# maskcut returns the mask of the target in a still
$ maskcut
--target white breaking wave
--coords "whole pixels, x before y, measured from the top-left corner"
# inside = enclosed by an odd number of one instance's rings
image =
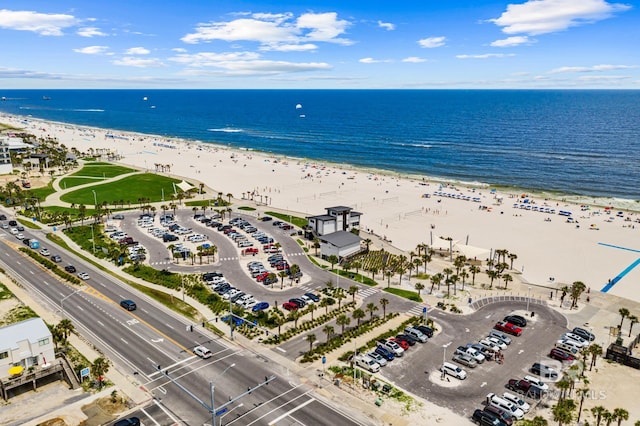
[[[72,111],[79,112],[103,112],[106,110],[102,109],[72,109]]]
[[[206,130],[214,132],[235,133],[239,133],[245,131],[241,129],[227,128],[211,128]]]

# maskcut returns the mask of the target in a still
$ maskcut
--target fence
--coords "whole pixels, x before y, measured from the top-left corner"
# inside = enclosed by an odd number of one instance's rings
[[[495,295],[481,298],[471,302],[469,305],[472,309],[477,310],[483,307],[493,303],[500,302],[521,302],[525,303],[528,301],[530,305],[538,305],[545,306],[547,305],[547,301],[541,298],[531,297],[527,296],[511,295]]]

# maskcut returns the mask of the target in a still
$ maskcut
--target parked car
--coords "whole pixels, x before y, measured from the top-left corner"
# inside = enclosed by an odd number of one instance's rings
[[[432,328],[429,327],[425,325],[415,325],[414,328],[418,330],[424,334],[429,338],[432,338],[434,333]]]
[[[485,355],[476,349],[471,347],[460,346],[456,349],[455,354],[466,355],[467,355],[473,358],[476,362],[480,364],[484,362],[486,358]]]
[[[557,371],[552,368],[547,366],[544,364],[538,362],[534,363],[530,369],[531,373],[535,374],[544,378],[547,378],[552,380],[556,380],[559,376]]]
[[[209,359],[212,355],[212,354],[210,350],[203,346],[196,346],[194,349],[194,353],[200,357],[204,359]]]
[[[416,344],[416,342],[417,341],[408,339],[408,336],[407,336],[400,334],[392,338],[395,342],[399,344],[405,351],[409,349],[412,346]]]
[[[119,420],[112,425],[114,426],[139,426],[141,425],[140,421],[138,417],[132,417],[128,418]]]
[[[490,405],[505,411],[517,420],[521,420],[524,416],[525,412],[515,404],[493,393],[489,393],[486,398],[489,405]]]
[[[365,355],[360,355],[355,357],[355,365],[369,371],[370,372],[375,373],[379,372],[381,366],[374,359],[369,357]]]
[[[514,418],[511,414],[504,410],[499,408],[492,405],[487,405],[484,409],[485,412],[491,413],[497,416],[497,418],[509,426],[513,425]]]
[[[269,308],[269,303],[265,302],[259,302],[251,308],[253,312],[257,312],[263,310],[265,310]]]
[[[549,389],[549,385],[539,378],[528,375],[527,374],[524,378],[524,379],[537,387],[545,391]]]
[[[582,337],[582,338],[591,342],[595,340],[595,335],[589,331],[585,329],[579,327],[575,327],[572,331],[572,333]]]
[[[377,341],[377,346],[382,346],[389,350],[393,352],[396,357],[402,357],[404,353],[404,349],[401,347],[395,342],[389,339],[385,340],[383,339]]]
[[[525,395],[531,398],[537,399],[541,398],[542,394],[543,394],[542,390],[537,387],[529,382],[525,380],[520,380],[510,379],[506,386],[509,390],[513,391],[519,394]]]
[[[500,339],[495,337],[489,336],[485,339],[489,342],[493,344],[498,347],[499,347],[500,350],[504,350],[507,348],[507,344],[503,341]]]
[[[527,413],[530,409],[530,405],[521,398],[515,395],[508,392],[504,392],[502,396],[502,398],[512,403],[520,408],[525,413]]]
[[[129,311],[133,311],[137,309],[137,306],[135,302],[131,300],[127,299],[126,300],[122,300],[120,303],[121,307],[122,307]]]
[[[377,346],[374,350],[374,352],[380,355],[386,359],[387,361],[391,361],[395,358],[395,354],[390,350],[387,348],[383,346]]]
[[[320,301],[320,297],[313,293],[308,292],[303,295],[305,296],[311,300],[316,303]]]
[[[582,348],[589,346],[590,342],[589,340],[585,339],[578,335],[573,333],[564,333],[561,338],[566,340],[573,341],[577,342]]]
[[[494,329],[489,332],[489,337],[494,337],[500,340],[506,344],[506,345],[510,345],[512,341],[512,339],[507,335],[506,334]]]
[[[376,351],[372,351],[366,354],[366,355],[374,360],[382,367],[386,366],[387,362],[387,359],[378,353],[374,352]]]
[[[487,339],[480,339],[478,343],[479,344],[485,348],[486,348],[494,352],[496,352],[500,351],[500,347],[498,347],[498,346]]]
[[[469,355],[463,354],[454,354],[452,358],[453,361],[468,367],[471,368],[475,368],[478,364],[478,363],[474,358]]]
[[[448,362],[444,362],[440,369],[444,374],[452,376],[462,380],[466,379],[467,375],[466,371],[460,367],[454,364]]]
[[[404,334],[409,336],[417,340],[418,342],[423,343],[427,342],[428,338],[427,335],[426,335],[419,330],[415,328],[411,327],[406,327],[404,331]]]
[[[289,311],[293,311],[298,309],[298,305],[295,304],[290,302],[286,302],[282,305],[284,309]]]
[[[527,319],[522,316],[518,315],[509,315],[504,318],[504,321],[511,323],[519,327],[526,327],[527,323]]]
[[[500,331],[516,336],[520,336],[522,333],[522,328],[518,327],[512,323],[505,321],[498,321],[494,327],[494,328]]]
[[[492,413],[487,412],[480,409],[476,409],[472,416],[473,421],[477,423],[482,426],[503,426],[507,424],[503,422],[496,416]]]

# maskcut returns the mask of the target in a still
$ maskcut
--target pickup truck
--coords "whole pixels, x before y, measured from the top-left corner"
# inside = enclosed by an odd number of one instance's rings
[[[516,336],[520,336],[522,333],[522,329],[513,324],[506,321],[498,321],[494,327],[497,330]]]
[[[360,355],[355,358],[355,365],[362,368],[367,370],[373,373],[376,373],[380,371],[380,364],[376,362],[373,358],[365,355]]]
[[[385,348],[392,352],[396,357],[402,357],[404,353],[404,349],[398,345],[399,344],[395,342],[390,340],[378,340],[377,345]]]
[[[470,356],[474,359],[475,359],[477,363],[482,363],[484,362],[486,357],[481,353],[477,350],[470,347],[460,346],[456,349],[455,354],[467,355]]]
[[[506,386],[508,389],[517,393],[525,395],[532,398],[539,399],[542,397],[543,391],[539,388],[526,380],[522,380],[510,379]]]

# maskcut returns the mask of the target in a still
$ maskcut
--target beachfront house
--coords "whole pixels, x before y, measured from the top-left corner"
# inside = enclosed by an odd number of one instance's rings
[[[3,140],[0,143],[0,175],[10,174],[13,173],[13,169],[12,164],[10,153],[10,145]]]
[[[339,231],[318,237],[320,242],[320,248],[321,256],[325,259],[332,255],[334,255],[341,260],[361,251],[361,238],[357,235],[351,232],[343,231]]]
[[[326,214],[307,217],[308,222],[308,226],[313,232],[318,237],[340,231],[350,231],[353,229],[359,229],[361,213],[353,211],[352,208],[344,206],[338,206],[334,207],[326,208]]]
[[[5,377],[10,376],[9,370],[13,367],[21,367],[25,370],[54,361],[55,357],[53,338],[50,331],[44,321],[40,318],[31,318],[26,320],[0,328],[0,377]]]

